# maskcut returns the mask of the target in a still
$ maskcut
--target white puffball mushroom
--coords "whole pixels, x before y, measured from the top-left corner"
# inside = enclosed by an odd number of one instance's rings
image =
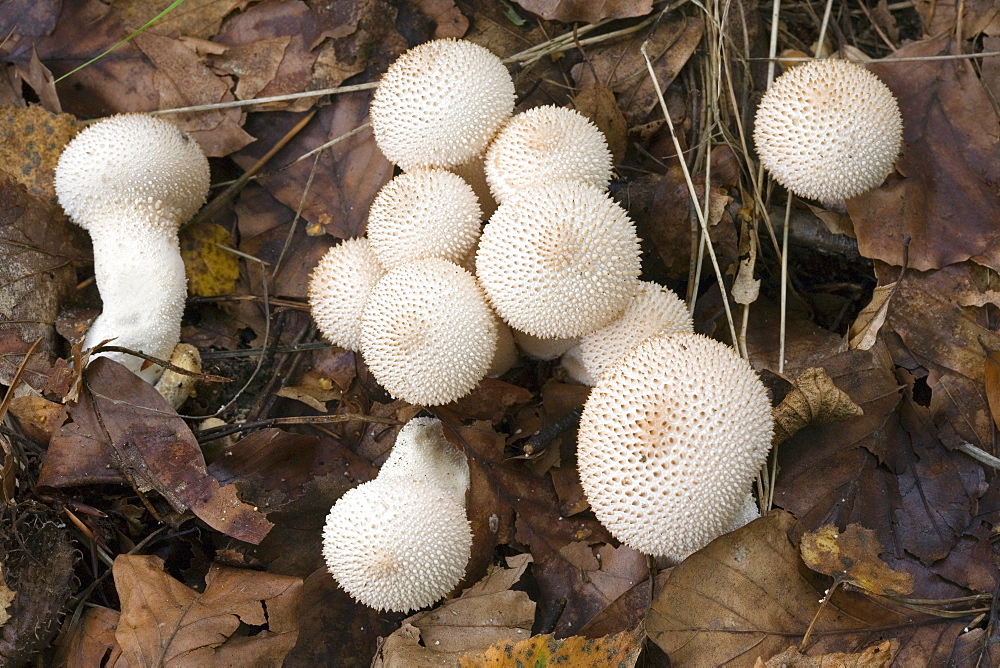
[[[500,205],[483,230],[476,256],[476,273],[497,314],[515,329],[540,338],[572,338],[594,331],[620,316],[639,287],[639,242],[634,225],[624,210],[596,186],[574,181],[559,181],[525,190]]]
[[[566,351],[562,357],[561,363],[571,377],[578,382],[592,386],[596,384],[606,369],[645,339],[658,334],[693,333],[693,321],[686,304],[672,291],[655,283],[643,281],[639,290],[632,298],[622,316],[606,326],[580,338],[579,343]]]
[[[423,43],[405,52],[394,61],[380,80],[371,104],[370,119],[376,142],[385,157],[406,171],[431,166],[448,168],[465,162],[482,153],[499,128],[512,114],[515,98],[513,81],[501,60],[487,49],[465,40],[441,39]]]
[[[347,492],[331,509],[324,528],[323,551],[328,569],[345,591],[360,602],[376,609],[405,612],[431,605],[454,589],[463,577],[471,553],[472,535],[465,509],[465,497],[470,482],[468,461],[465,456],[445,439],[442,422],[433,418],[413,418],[403,427],[388,458],[384,463],[376,479]]]
[[[112,338],[112,345],[132,349],[164,360],[169,359],[180,336],[180,324],[186,299],[186,278],[177,235],[179,226],[193,216],[205,201],[209,186],[209,163],[198,145],[169,122],[143,114],[124,114],[105,119],[86,128],[69,143],[61,155],[55,173],[55,188],[60,203],[72,221],[89,231],[93,244],[95,277],[104,308],[86,334],[84,345],[87,349]],[[163,368],[125,353],[101,353],[121,363],[149,382],[157,380]]]
[[[554,180],[574,180],[584,182],[606,191],[612,175],[612,156],[603,133],[586,117],[572,109],[548,105],[533,108],[516,115],[503,126],[487,150],[484,163],[486,177],[495,201],[502,203],[524,188]]]
[[[367,225],[367,234],[372,250],[386,269],[391,269],[410,261],[436,256],[462,266],[470,260],[479,237],[482,221],[482,212],[472,187],[456,174],[443,169],[427,168],[414,170],[396,176],[379,191],[370,208]]]
[[[891,172],[902,145],[902,119],[896,99],[887,86],[874,74],[860,65],[844,60],[824,59],[809,62],[792,68],[776,79],[761,100],[755,118],[754,140],[762,164],[779,183],[798,196],[818,200],[825,204],[836,204],[879,186]]]
[[[367,238],[352,238],[328,249],[311,273],[308,288],[308,295],[312,316],[324,338],[334,344],[358,353],[361,348],[361,322],[363,308],[372,289],[386,272],[371,248]]]
[[[578,469],[583,489],[597,518],[618,540],[643,553],[679,561],[733,527],[747,503],[747,491],[770,450],[773,427],[771,409],[766,390],[752,368],[731,347],[698,334],[674,334],[648,338],[610,368],[593,389],[585,405],[578,430]]]
[[[349,491],[337,501],[327,518],[323,533],[323,552],[328,569],[343,589],[356,600],[378,610],[407,612],[433,604],[453,589],[463,577],[471,552],[472,533],[463,505],[446,492],[431,483],[403,478],[382,482],[378,478]]]
[[[405,264],[387,272],[372,290],[363,311],[361,333],[361,352],[373,376],[393,397],[415,404],[430,406],[449,403],[470,393],[487,374],[493,361],[497,343],[497,324],[480,285],[467,270],[439,258],[427,258]]]
[[[524,354],[533,359],[544,361],[554,360],[562,355],[572,348],[579,342],[579,338],[541,338],[512,329],[514,339],[517,345]]]
[[[497,377],[505,373],[513,367],[519,360],[519,353],[512,330],[503,320],[496,319],[497,333],[497,345],[493,360],[487,373],[488,377]]]

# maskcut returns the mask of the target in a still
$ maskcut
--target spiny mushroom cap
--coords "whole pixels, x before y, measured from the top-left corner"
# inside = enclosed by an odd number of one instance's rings
[[[463,503],[457,502],[451,495],[430,483],[418,480],[390,479],[384,482],[378,478],[349,491],[334,505],[327,518],[323,534],[323,552],[328,569],[343,589],[361,603],[381,611],[407,612],[433,604],[454,589],[464,575],[471,552],[472,534]]]
[[[482,212],[473,189],[458,175],[442,169],[431,168],[416,170],[398,175],[380,190],[370,208],[367,226],[367,235],[372,249],[384,267],[389,270],[406,262],[429,257],[438,257],[460,265],[470,259],[480,234]]]
[[[209,165],[199,145],[166,120],[142,114],[123,114],[108,118],[85,129],[69,143],[59,158],[55,176],[55,186],[60,204],[73,221],[94,235],[104,233],[127,234],[139,224],[174,231],[195,214],[204,202],[209,188]]]
[[[445,39],[426,42],[405,52],[388,68],[375,91],[370,110],[370,119],[377,144],[386,157],[406,171],[423,166],[450,167],[464,162],[483,152],[501,124],[510,117],[514,106],[514,85],[509,73],[499,58],[485,48],[464,40]]]
[[[471,484],[467,457],[445,439],[442,422],[438,419],[429,417],[417,417],[408,421],[400,431],[390,454],[382,466],[378,475],[378,480],[385,480],[392,477],[403,478],[431,483],[449,493],[453,498],[464,506],[466,492]]]
[[[579,382],[592,386],[596,384],[606,369],[646,338],[659,334],[690,333],[694,332],[692,318],[685,303],[672,291],[655,283],[643,281],[622,316],[601,329],[581,337],[578,344],[563,354],[562,364],[573,378]]]
[[[385,270],[373,252],[367,239],[363,238],[348,239],[329,249],[311,273],[308,288],[308,295],[312,316],[324,338],[336,345],[357,352],[361,350],[361,320],[363,308],[371,291],[379,280],[385,274]]]
[[[541,106],[516,115],[501,129],[487,150],[485,161],[486,177],[495,201],[502,203],[524,188],[551,180],[575,180],[591,184],[603,190],[607,188],[612,174],[612,156],[603,133],[587,118],[573,109],[553,106]]]
[[[572,181],[561,181],[525,190],[501,205],[484,228],[476,258],[477,275],[498,315],[514,328],[540,338],[568,338],[580,336],[602,327],[620,315],[639,286],[639,242],[634,225],[624,210],[596,186]]]
[[[578,434],[578,467],[582,486],[598,519],[622,542],[644,553],[680,561],[729,529],[746,500],[747,490],[770,449],[773,425],[767,393],[752,368],[728,346],[698,334],[674,334],[647,339],[609,369],[592,391],[584,407]]]
[[[775,80],[762,99],[756,114],[754,140],[762,163],[777,181],[798,196],[831,203],[853,197],[880,185],[892,170],[902,144],[902,118],[895,98],[887,86],[874,74],[861,66],[845,60],[824,59],[810,62],[790,69]]]
[[[402,265],[388,272],[373,289],[363,311],[361,338],[361,352],[375,379],[393,396],[413,404],[440,405],[460,398],[474,389],[490,368],[497,343],[497,330],[495,318],[476,279],[466,270],[439,258],[429,258]]]

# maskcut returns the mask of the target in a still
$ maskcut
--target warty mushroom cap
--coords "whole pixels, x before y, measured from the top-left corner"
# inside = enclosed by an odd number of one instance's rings
[[[461,581],[471,554],[472,534],[464,506],[446,491],[429,482],[404,478],[388,478],[382,481],[381,476],[349,491],[340,498],[330,511],[323,532],[323,553],[328,569],[345,591],[361,603],[381,611],[409,612],[432,604],[450,592]]]
[[[208,162],[199,145],[169,122],[144,114],[133,113],[112,116],[86,128],[71,141],[60,156],[55,175],[55,187],[60,204],[73,221],[91,233],[134,234],[137,226],[160,227],[174,231],[194,215],[205,201],[210,183]]]
[[[376,380],[394,397],[413,404],[440,405],[460,398],[474,389],[490,369],[497,344],[497,327],[495,318],[476,279],[467,271],[440,258],[427,258],[402,265],[388,272],[371,291],[362,316],[361,349],[365,361]]]
[[[598,519],[622,542],[644,553],[680,561],[730,528],[746,502],[747,489],[766,458],[772,441],[773,423],[767,392],[753,369],[728,346],[698,334],[674,334],[648,338],[609,369],[594,388],[585,404],[578,433],[578,468],[583,489]]]
[[[524,188],[554,180],[575,180],[593,185],[603,190],[607,189],[612,173],[612,156],[603,133],[586,117],[572,109],[548,105],[534,108],[515,115],[500,130],[487,150],[484,164],[486,177],[495,201],[502,203]]]
[[[837,203],[879,186],[892,170],[902,144],[902,118],[895,98],[887,86],[873,73],[861,66],[846,60],[824,59],[793,67],[775,80],[762,99],[756,113],[754,140],[762,164],[779,183],[798,196],[818,200],[826,204]]]
[[[623,315],[606,326],[580,338],[579,343],[563,353],[561,363],[571,377],[581,383],[592,386],[596,384],[606,369],[646,338],[659,334],[690,333],[694,331],[692,318],[685,303],[672,291],[655,283],[642,281],[638,292],[632,297]]]
[[[513,81],[501,60],[487,49],[465,40],[441,39],[423,43],[405,52],[388,68],[375,91],[370,110],[370,118],[377,145],[388,159],[406,171],[425,166],[449,167],[463,163],[482,153],[500,126],[512,113],[515,99]]]
[[[359,352],[361,348],[361,324],[363,308],[371,291],[379,280],[386,272],[371,248],[367,238],[352,238],[331,247],[324,255],[311,273],[308,288],[308,296],[312,315],[322,335],[330,342],[351,351]]]
[[[540,338],[576,338],[602,327],[619,316],[639,287],[639,242],[634,225],[624,210],[596,186],[572,181],[560,181],[524,190],[499,206],[482,232],[476,258],[477,275],[498,315],[515,329]]]
[[[460,265],[467,262],[473,253],[480,234],[483,214],[473,189],[458,175],[446,170],[434,168],[423,168],[400,174],[384,186],[376,196],[370,208],[367,225],[367,234],[372,250],[386,269],[391,269],[406,262],[431,257],[438,257]]]

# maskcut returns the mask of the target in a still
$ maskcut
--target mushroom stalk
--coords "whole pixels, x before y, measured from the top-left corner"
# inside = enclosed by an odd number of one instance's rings
[[[148,229],[141,239],[128,234],[126,229],[113,228],[92,236],[96,282],[103,302],[103,309],[86,334],[83,347],[90,348],[110,339],[111,345],[137,350],[167,361],[180,339],[180,325],[186,298],[186,277],[176,232],[171,229]],[[148,364],[141,358],[118,351],[99,354],[109,357],[124,365],[148,382],[155,382],[162,372],[162,367]]]

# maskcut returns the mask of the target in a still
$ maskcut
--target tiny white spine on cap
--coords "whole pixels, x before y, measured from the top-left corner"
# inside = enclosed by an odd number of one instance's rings
[[[142,114],[126,114],[110,117],[85,129],[70,142],[60,156],[54,181],[59,202],[72,220],[89,231],[93,244],[95,277],[104,308],[87,333],[83,345],[88,348],[110,339],[112,345],[129,348],[167,361],[180,338],[180,325],[186,298],[186,277],[177,235],[178,227],[195,214],[205,200],[209,186],[209,166],[199,146],[167,121]],[[162,372],[162,367],[146,364],[144,359],[122,353],[101,353],[121,363],[148,382],[154,382]]]

